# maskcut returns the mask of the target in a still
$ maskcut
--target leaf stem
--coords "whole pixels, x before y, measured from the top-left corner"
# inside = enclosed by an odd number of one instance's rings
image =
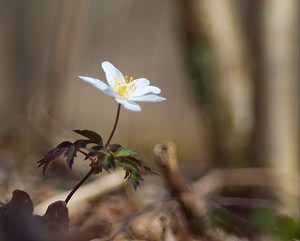
[[[92,175],[94,171],[93,167],[91,167],[91,169],[89,171],[82,179],[71,191],[68,195],[65,200],[65,203],[68,204],[68,203],[74,194],[87,179]],[[112,138],[115,132],[119,119],[121,107],[121,104],[118,104],[117,114],[116,115],[115,122],[110,135],[105,145],[106,148],[109,145]]]
[[[89,159],[92,163],[96,161],[95,160],[91,158],[92,157],[85,152],[79,149],[78,152],[82,153],[85,157]]]

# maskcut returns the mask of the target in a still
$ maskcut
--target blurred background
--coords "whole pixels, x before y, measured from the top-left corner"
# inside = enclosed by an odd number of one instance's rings
[[[271,168],[276,174],[276,179],[266,181],[275,183],[274,193],[281,203],[285,213],[297,218],[299,211],[299,23],[299,0],[225,0],[219,1],[203,0],[199,1],[183,0],[121,0],[107,1],[53,0],[49,1],[27,0],[0,0],[0,190],[2,195],[16,188],[33,188],[32,180],[43,180],[41,173],[36,167],[36,162],[49,150],[64,140],[76,140],[72,129],[89,129],[100,133],[105,140],[110,133],[117,107],[115,101],[79,79],[78,74],[106,80],[100,62],[109,60],[124,73],[135,78],[146,77],[156,86],[160,87],[167,101],[160,103],[142,103],[142,111],[138,113],[122,110],[118,128],[112,142],[123,144],[139,151],[147,163],[155,168],[152,158],[152,150],[155,144],[164,140],[170,140],[177,144],[180,163],[185,168],[187,177],[197,178],[211,168],[248,168],[252,167]],[[76,180],[87,170],[87,164],[78,159],[74,169]],[[57,180],[50,183],[59,186]]]

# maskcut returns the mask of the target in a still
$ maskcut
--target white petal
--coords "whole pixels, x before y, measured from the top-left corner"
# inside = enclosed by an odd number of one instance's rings
[[[84,76],[77,76],[81,79],[97,88],[101,90],[103,90],[107,88],[108,86],[102,81],[101,81],[98,79],[93,78]]]
[[[133,101],[131,101],[129,100],[116,98],[116,101],[121,104],[127,109],[131,111],[135,111],[136,112],[141,111],[141,107],[136,103]]]
[[[135,97],[130,98],[130,100],[136,101],[151,102],[160,102],[166,100],[166,98],[160,96],[154,95],[150,95],[152,94],[148,95],[147,95]]]
[[[107,89],[101,91],[108,95],[114,97],[116,97],[116,95],[112,88],[108,86]]]
[[[140,87],[144,87],[149,86],[150,82],[148,79],[144,78],[141,78],[137,79],[133,80],[133,81],[138,88]]]
[[[98,79],[93,78],[84,76],[78,76],[79,78],[92,85],[106,94],[111,96],[115,96],[115,94],[113,90],[107,85],[102,81]]]
[[[102,62],[102,67],[106,75],[107,81],[110,86],[114,86],[113,85],[116,80],[121,81],[125,80],[124,79],[124,77],[122,73],[113,65],[110,62],[106,61],[104,62]]]
[[[148,94],[158,94],[162,91],[157,87],[153,86],[146,86],[148,87],[144,87],[138,88],[134,91],[131,94],[131,96],[135,97],[142,96]]]

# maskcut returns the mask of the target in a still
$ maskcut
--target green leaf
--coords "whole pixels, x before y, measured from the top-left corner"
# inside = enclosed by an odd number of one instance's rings
[[[112,155],[114,154],[108,149],[109,148],[104,147],[103,146],[100,150],[101,153],[105,155],[109,155],[107,156]]]
[[[277,226],[275,236],[280,238],[280,241],[285,241],[296,240],[296,238],[299,238],[300,226],[298,221],[286,216],[279,216],[276,224],[276,228]]]
[[[120,147],[114,154],[114,156],[115,158],[120,157],[124,157],[137,155],[138,153],[136,151],[126,147]]]
[[[102,157],[101,164],[101,165],[103,168],[104,169],[105,169],[108,173],[110,169],[115,169],[115,161],[113,156],[111,155],[105,155]]]
[[[121,162],[118,162],[118,166],[123,167],[125,170],[125,168],[130,172],[140,172],[140,170],[138,166],[134,163],[131,162],[127,160],[125,160]]]
[[[122,147],[120,144],[110,144],[108,147],[108,149],[112,151],[112,152],[116,152],[118,149]]]
[[[128,168],[124,168],[125,174],[124,178],[125,180],[128,176],[129,177],[130,174],[130,170]]]
[[[258,230],[263,233],[267,233],[270,234],[278,240],[283,241],[289,241],[295,239],[299,234],[299,228],[300,226],[298,221],[286,216],[280,215],[273,210],[269,209],[257,209],[251,216],[252,225]]]
[[[140,182],[140,180],[144,180],[143,179],[140,173],[140,171],[138,165],[135,164],[137,163],[134,163],[127,159],[126,159],[121,162],[118,162],[118,166],[123,167],[123,168],[125,171],[125,176],[124,178],[128,180],[128,181],[133,187],[136,191],[136,189]]]
[[[129,156],[130,157],[126,157],[125,161],[129,162],[136,165],[138,168],[138,166],[143,168],[144,170],[153,173],[151,174],[159,175],[159,173],[149,167],[145,165],[143,161],[135,157]]]
[[[143,178],[142,178],[140,173],[136,172],[134,172],[130,173],[130,174],[127,179],[128,179],[128,182],[132,185],[135,190],[137,189],[138,185],[139,185],[141,180],[143,180]]]
[[[103,145],[103,141],[101,136],[95,132],[90,130],[74,130],[74,132],[88,138],[90,140],[97,144],[102,145]]]
[[[67,157],[66,161],[68,166],[71,171],[72,168],[72,164],[73,166],[74,159],[77,155],[76,156],[77,150],[73,144],[72,147],[71,145],[65,153],[64,156]]]
[[[144,165],[143,161],[137,158],[132,156],[128,156],[126,159],[126,160],[136,164],[137,165],[141,167],[144,167]]]
[[[104,147],[97,145],[96,146],[92,146],[92,147],[87,150],[89,150],[88,155],[89,156],[93,157],[99,155],[99,151]]]

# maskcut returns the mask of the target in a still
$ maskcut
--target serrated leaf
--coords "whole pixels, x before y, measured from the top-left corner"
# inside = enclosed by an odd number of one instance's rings
[[[124,168],[125,174],[124,179],[126,179],[130,174],[130,170],[128,168]]]
[[[156,171],[147,166],[142,167],[147,171],[153,173],[151,174],[159,175],[157,176],[161,175]]]
[[[141,180],[143,180],[143,178],[142,178],[140,173],[137,172],[134,172],[130,173],[130,174],[127,179],[128,179],[128,181],[136,191],[137,188],[138,186],[139,185]]]
[[[104,169],[108,172],[111,170],[109,169],[113,169],[111,168],[115,169],[115,161],[113,156],[111,155],[105,155],[102,157],[101,164],[102,168]]]
[[[153,173],[151,174],[159,175],[159,173],[149,167],[145,165],[143,161],[135,157],[129,156],[131,157],[127,157],[127,161],[128,160],[134,163],[135,163],[139,166],[141,166],[144,170]]]
[[[103,154],[109,156],[114,154],[108,149],[109,148],[104,147],[103,146],[99,152]]]
[[[118,166],[123,167],[125,170],[125,168],[129,170],[129,172],[140,172],[140,170],[138,166],[136,164],[126,160],[125,160],[121,162],[118,162]]]
[[[74,145],[70,146],[63,156],[67,157],[66,161],[68,166],[71,171],[72,167],[73,164],[74,160],[74,159],[76,156],[77,150]]]
[[[108,149],[112,151],[112,152],[116,152],[118,149],[122,147],[120,144],[110,144],[108,147]]]
[[[120,157],[124,157],[133,156],[139,154],[136,151],[126,147],[121,147],[114,153],[114,157],[116,158]]]
[[[144,167],[144,165],[143,161],[137,158],[132,156],[128,156],[127,158],[126,156],[126,160],[130,161],[130,162],[134,163],[139,166],[142,167]]]
[[[95,145],[97,146],[93,146],[90,148],[91,152],[96,152],[100,151],[103,147],[104,146]]]
[[[69,147],[73,145],[74,144],[68,141],[65,141],[63,142],[56,146],[58,147],[55,148],[60,148]]]
[[[85,160],[89,158],[87,157],[93,157],[98,155],[100,150],[104,147],[100,146],[96,145],[98,146],[91,146],[93,147],[89,148],[89,151],[87,155],[86,156]]]
[[[127,160],[120,162],[117,164],[125,170],[125,176],[124,178],[128,180],[128,181],[133,187],[136,191],[136,189],[140,182],[138,181],[143,180],[143,179],[140,173],[139,167],[134,163],[131,162]]]
[[[86,148],[88,144],[94,143],[93,141],[89,140],[76,140],[74,143],[74,145],[77,150],[81,148]]]
[[[103,145],[103,141],[101,136],[97,133],[93,131],[89,130],[74,130],[74,132],[88,138],[90,140],[97,144],[102,145]]]
[[[47,169],[52,162],[65,153],[68,148],[69,143],[68,142],[64,142],[60,144],[55,148],[50,150],[43,158],[36,162],[40,165],[37,166],[39,167],[43,166],[43,175],[45,175]],[[72,144],[71,142],[70,144]]]

